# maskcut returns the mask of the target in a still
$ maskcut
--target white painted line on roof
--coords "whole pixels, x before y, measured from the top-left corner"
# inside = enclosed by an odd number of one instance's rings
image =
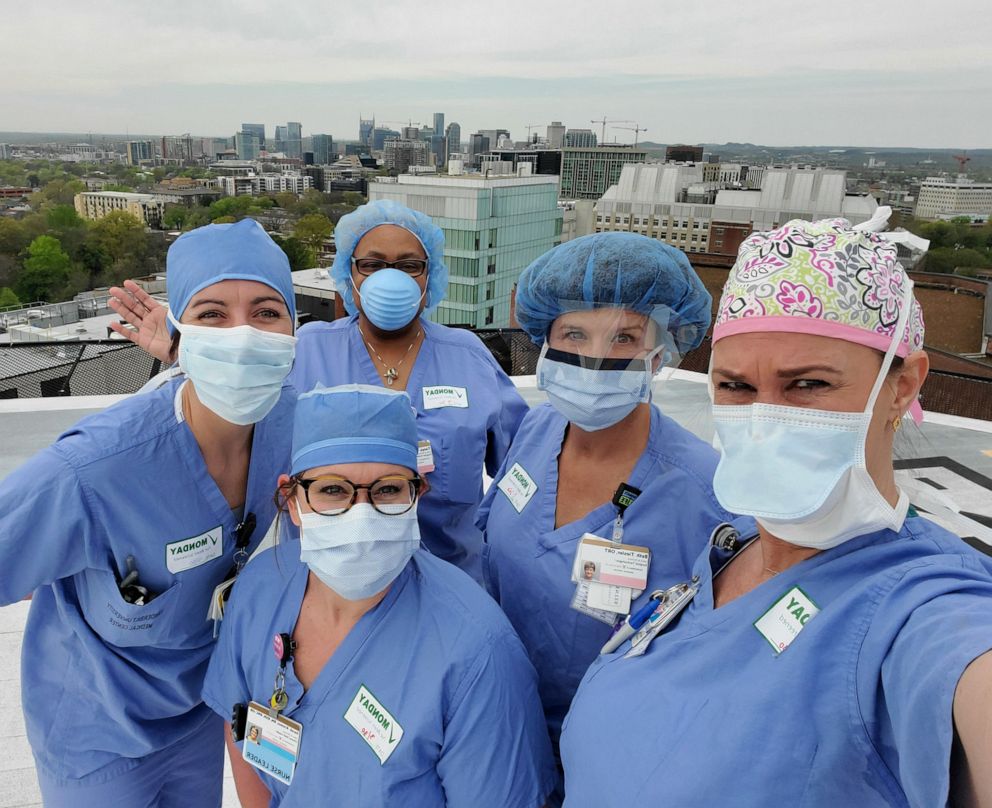
[[[103,395],[101,396],[65,396],[0,400],[0,415],[33,412],[44,412],[69,411],[95,409],[104,409],[127,398],[127,395]]]
[[[987,433],[992,433],[992,421],[987,421],[963,417],[928,411],[924,411],[924,423],[930,423],[945,426]]]

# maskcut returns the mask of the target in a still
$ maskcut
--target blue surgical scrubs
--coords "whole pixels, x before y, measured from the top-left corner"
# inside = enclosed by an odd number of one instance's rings
[[[284,680],[290,704],[282,714],[303,725],[297,768],[289,786],[259,773],[273,795],[271,806],[345,805],[354,808],[392,806],[470,806],[474,808],[539,808],[551,789],[555,774],[536,690],[534,671],[505,617],[471,578],[421,549],[415,554],[378,605],[361,617],[305,692],[289,661]],[[233,704],[254,701],[267,704],[279,666],[271,647],[274,634],[294,632],[310,571],[299,559],[299,541],[286,541],[261,554],[250,563],[236,585],[204,686],[204,700],[220,715],[230,717]],[[400,740],[383,762],[347,717],[362,688],[372,693],[403,731]]]
[[[412,367],[406,388],[417,414],[418,437],[430,441],[435,470],[427,475],[431,488],[419,504],[419,518],[424,545],[433,553],[463,569],[478,580],[480,576],[479,557],[482,538],[472,519],[482,496],[482,475],[484,466],[492,476],[500,465],[527,407],[512,383],[480,340],[471,332],[439,325],[421,318],[424,339]],[[312,323],[300,328],[294,368],[289,379],[300,393],[311,390],[317,383],[327,386],[355,383],[383,385],[358,328],[357,315],[330,323]]]
[[[608,501],[577,521],[555,528],[559,457],[568,421],[547,403],[531,410],[520,427],[510,452],[480,506],[477,523],[485,532],[483,563],[485,585],[510,619],[538,672],[541,698],[553,741],[557,741],[562,721],[584,673],[612,632],[611,626],[569,607],[577,586],[571,579],[573,562],[581,538],[586,532],[610,539],[618,509]],[[625,512],[623,542],[651,548],[652,555],[647,588],[631,605],[634,611],[647,601],[653,589],[666,588],[684,579],[714,528],[731,517],[716,501],[711,484],[718,457],[713,449],[652,406],[648,441],[629,478],[611,484],[629,483],[643,492]],[[519,513],[497,484],[514,464],[518,464],[537,485],[536,492]]]
[[[178,397],[183,380],[175,380],[152,392],[131,398],[83,420],[0,483],[0,603],[12,603],[34,592],[23,643],[21,683],[26,726],[47,804],[100,804],[101,783],[109,796],[130,794],[128,805],[145,805],[136,793],[161,787],[164,779],[155,772],[198,751],[197,764],[182,768],[205,805],[219,804],[222,773],[222,727],[199,697],[213,645],[213,624],[206,619],[212,592],[232,568],[238,518],[209,474],[195,437],[183,419]],[[288,467],[294,393],[288,385],[273,411],[254,428],[245,512],[255,514],[258,526],[247,549],[254,550],[274,516],[273,494],[279,472]],[[146,605],[125,602],[117,586],[132,556],[142,585],[155,595]],[[160,805],[195,804],[181,798]]]
[[[924,517],[909,517],[900,532],[884,531],[856,538],[799,563],[715,610],[712,578],[728,556],[715,548],[704,551],[694,567],[702,588],[677,622],[656,638],[642,657],[624,658],[629,642],[589,667],[565,723],[561,742],[567,808],[640,805],[829,806],[943,806],[947,803],[952,739],[952,702],[957,683],[967,664],[992,647],[992,561]],[[794,595],[796,588],[818,608],[780,653],[754,624],[785,596],[787,608],[813,612]]]

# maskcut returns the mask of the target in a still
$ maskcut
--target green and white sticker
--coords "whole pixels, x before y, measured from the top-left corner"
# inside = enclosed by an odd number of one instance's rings
[[[179,540],[166,544],[166,565],[170,573],[175,574],[196,567],[220,557],[223,552],[223,526],[218,526],[201,535]]]
[[[343,717],[362,737],[379,759],[381,764],[385,763],[397,747],[403,735],[403,728],[366,687],[362,684]]]
[[[466,388],[453,386],[440,385],[438,386],[426,386],[422,388],[424,410],[449,407],[462,408],[468,408],[469,404]]]
[[[500,481],[497,487],[505,494],[516,511],[520,513],[536,492],[538,486],[520,464],[514,463],[507,473]]]
[[[758,631],[773,647],[777,653],[781,653],[790,645],[811,619],[819,613],[820,609],[799,587],[794,587],[772,605],[753,625]]]

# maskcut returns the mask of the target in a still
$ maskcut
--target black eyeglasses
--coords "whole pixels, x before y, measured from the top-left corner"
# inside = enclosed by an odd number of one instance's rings
[[[429,261],[422,259],[402,259],[392,262],[376,258],[358,258],[352,257],[352,263],[360,275],[369,276],[382,269],[389,268],[395,268],[412,277],[418,277],[426,271]]]
[[[402,515],[413,507],[423,483],[420,477],[409,478],[399,475],[386,476],[367,484],[358,484],[336,474],[310,479],[296,478],[296,483],[304,490],[307,503],[313,512],[323,515],[333,516],[343,514],[355,504],[359,490],[367,490],[370,503],[375,510],[386,515]]]

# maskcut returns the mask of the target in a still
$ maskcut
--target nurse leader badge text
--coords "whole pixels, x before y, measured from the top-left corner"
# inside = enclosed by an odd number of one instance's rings
[[[770,643],[777,653],[784,651],[805,627],[810,620],[817,615],[820,609],[800,588],[794,587],[772,605],[754,624],[759,633]]]

